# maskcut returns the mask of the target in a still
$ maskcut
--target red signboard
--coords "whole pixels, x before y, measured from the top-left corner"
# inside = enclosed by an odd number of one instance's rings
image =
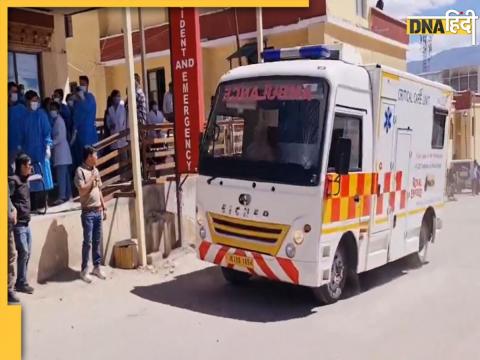
[[[173,81],[174,112],[175,122],[175,145],[177,174],[195,173],[198,171],[200,132],[204,124],[204,103],[201,47],[200,42],[200,31],[198,10],[194,8],[169,8],[170,39],[171,61]]]

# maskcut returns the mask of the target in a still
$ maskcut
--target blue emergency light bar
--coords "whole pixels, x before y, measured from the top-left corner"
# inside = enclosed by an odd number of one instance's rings
[[[265,62],[271,62],[283,60],[304,59],[329,59],[331,55],[330,50],[324,46],[316,45],[311,46],[297,47],[277,49],[266,50],[262,52],[262,56]]]

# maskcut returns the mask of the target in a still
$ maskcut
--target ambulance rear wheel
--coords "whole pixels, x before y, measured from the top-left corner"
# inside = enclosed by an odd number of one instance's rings
[[[344,246],[341,244],[336,250],[332,264],[330,275],[330,281],[329,283],[318,288],[313,288],[314,295],[320,302],[326,305],[337,302],[342,296],[344,292],[349,271],[348,260]]]
[[[225,279],[228,282],[235,285],[240,285],[244,284],[248,282],[251,276],[251,274],[224,267],[221,267],[222,273]]]
[[[422,222],[419,237],[419,251],[409,256],[410,265],[414,267],[420,267],[423,265],[428,263],[429,246],[432,241],[434,232],[434,216],[425,216]]]

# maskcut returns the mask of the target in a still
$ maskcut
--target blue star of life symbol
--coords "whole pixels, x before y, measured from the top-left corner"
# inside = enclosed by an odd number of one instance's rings
[[[385,116],[384,127],[386,131],[387,135],[392,126],[393,114],[389,106],[385,112]]]

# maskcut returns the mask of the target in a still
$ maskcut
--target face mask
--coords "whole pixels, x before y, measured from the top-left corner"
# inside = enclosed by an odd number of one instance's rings
[[[34,111],[36,111],[39,107],[39,102],[31,102],[30,104],[30,108]]]
[[[87,86],[80,86],[80,88],[83,92],[87,92]]]
[[[10,100],[13,102],[17,102],[18,100],[18,93],[11,93],[10,96]]]
[[[116,104],[119,104],[121,101],[121,97],[115,97],[113,101],[115,105]]]
[[[70,107],[73,107],[74,105],[74,101],[72,100],[68,100],[68,102],[67,102]]]
[[[58,111],[53,110],[51,111],[50,112],[50,116],[54,119],[56,119],[58,116]]]
[[[82,100],[86,99],[85,98],[84,92],[85,91],[81,90],[77,92],[78,97]]]
[[[153,105],[152,109],[154,110],[152,111],[158,111],[158,105]]]
[[[57,97],[54,97],[54,101],[57,103],[61,103],[61,98]]]

